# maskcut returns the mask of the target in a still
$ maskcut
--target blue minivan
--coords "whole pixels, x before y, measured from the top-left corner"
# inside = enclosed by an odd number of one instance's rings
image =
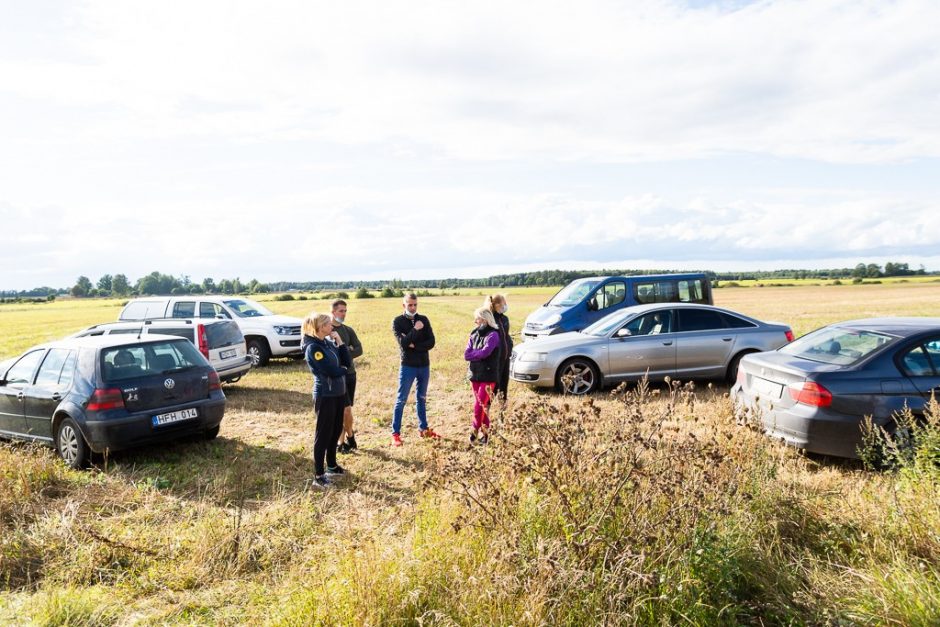
[[[704,273],[599,277],[582,278],[571,282],[554,295],[548,302],[528,316],[522,331],[524,340],[571,331],[579,331],[607,315],[622,308],[642,304],[664,302],[687,302],[713,305],[710,281]]]

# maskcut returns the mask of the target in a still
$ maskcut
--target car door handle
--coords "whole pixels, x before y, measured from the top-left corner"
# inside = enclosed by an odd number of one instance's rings
[[[731,340],[734,338],[730,337],[726,337],[722,338],[722,341],[727,342],[733,341]]]
[[[661,343],[665,346],[670,346],[674,343],[671,341],[664,341]]]
[[[57,401],[61,400],[62,396],[59,392],[56,392],[52,394],[52,400],[56,400]]]
[[[21,391],[17,394],[17,399],[22,402],[23,401],[25,397],[25,393]]]

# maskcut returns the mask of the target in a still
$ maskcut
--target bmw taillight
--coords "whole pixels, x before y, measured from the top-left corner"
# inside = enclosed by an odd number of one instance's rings
[[[92,394],[87,405],[87,410],[98,411],[123,408],[125,407],[122,391],[116,388],[110,388],[106,389],[95,389]]]
[[[787,329],[785,333],[786,338],[788,342],[793,342],[795,337],[791,329]]]
[[[209,391],[221,390],[221,384],[220,379],[218,373],[213,369],[209,374]]]
[[[199,350],[208,361],[209,358],[209,348],[205,325],[199,323],[197,327],[198,347]]]
[[[790,395],[796,402],[817,407],[829,407],[832,403],[832,393],[822,385],[809,381],[801,383],[793,383],[788,386],[788,390]]]

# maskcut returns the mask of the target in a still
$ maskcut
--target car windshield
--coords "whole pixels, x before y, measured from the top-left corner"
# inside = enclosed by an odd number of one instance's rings
[[[814,361],[839,365],[851,365],[882,347],[894,342],[897,338],[892,336],[864,330],[833,327],[827,327],[810,333],[779,349],[781,353],[792,355]]]
[[[209,365],[191,342],[184,340],[168,340],[163,342],[150,342],[137,345],[133,344],[106,348],[101,351],[101,368],[105,381],[114,382],[150,375],[160,375],[197,366]]]
[[[600,337],[607,336],[622,325],[632,314],[621,310],[610,314],[584,329],[582,333],[589,335]]]
[[[580,302],[601,283],[599,280],[579,280],[571,283],[558,292],[547,304],[551,306],[562,306],[566,307],[574,305]]]
[[[225,300],[224,303],[238,316],[244,318],[260,317],[274,315],[273,313],[261,305],[253,301],[249,301],[240,299]]]

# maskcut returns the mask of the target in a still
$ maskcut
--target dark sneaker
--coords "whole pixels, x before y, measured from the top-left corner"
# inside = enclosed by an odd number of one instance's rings
[[[345,474],[345,469],[338,465],[334,466],[327,466],[326,470],[327,474],[332,475],[340,475]]]
[[[484,445],[488,443],[488,435],[489,434],[485,433],[480,436],[480,443]]]
[[[351,452],[351,448],[346,441],[337,446],[337,452],[340,453],[346,454]]]
[[[356,441],[355,436],[356,435],[352,435],[347,438],[345,443],[348,447],[350,451],[358,449]]]
[[[316,475],[313,481],[313,487],[330,487],[331,483],[328,478],[324,475]]]
[[[471,433],[469,437],[469,440],[471,445],[477,442],[477,436],[475,433]]]

